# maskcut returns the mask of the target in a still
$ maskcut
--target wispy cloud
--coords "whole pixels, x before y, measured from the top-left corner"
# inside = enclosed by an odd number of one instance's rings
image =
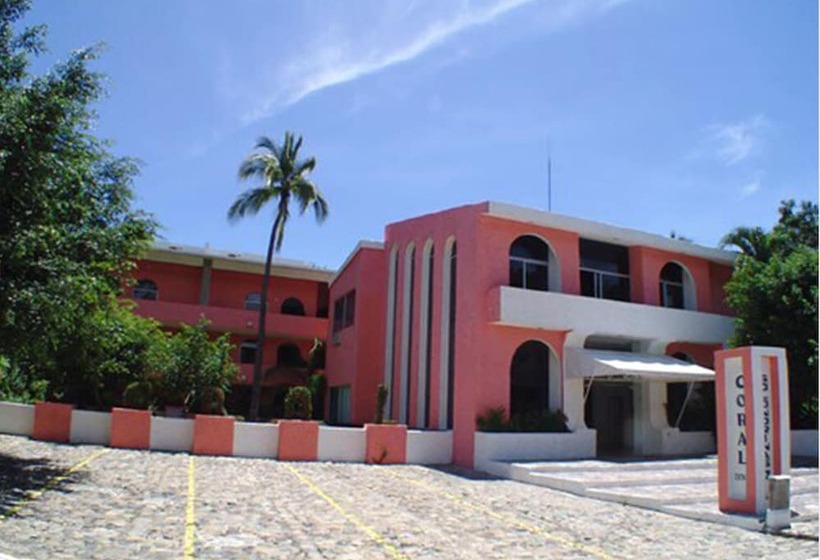
[[[708,137],[708,144],[713,148],[715,158],[728,165],[733,165],[746,160],[760,151],[762,143],[762,134],[769,123],[763,114],[758,114],[744,120],[713,125],[707,128]]]
[[[241,121],[246,124],[268,116],[321,90],[353,81],[415,59],[443,45],[456,36],[469,30],[492,24],[512,12],[531,4],[540,4],[548,15],[544,21],[553,28],[572,23],[587,14],[605,12],[628,0],[464,0],[458,3],[430,2],[388,2],[381,0],[366,12],[333,18],[332,25],[314,27],[293,53],[277,53],[276,57],[254,60],[221,60],[221,92],[241,106]],[[243,65],[254,68],[253,76],[264,76],[264,79],[247,78],[250,73],[242,70]],[[267,52],[263,49],[249,49],[253,52]]]
[[[759,191],[761,187],[761,183],[760,179],[755,179],[743,185],[739,190],[741,198],[747,198]]]

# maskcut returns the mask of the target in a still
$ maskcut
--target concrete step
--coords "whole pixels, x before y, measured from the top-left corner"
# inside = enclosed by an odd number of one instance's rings
[[[638,462],[626,461],[627,462],[594,460],[582,460],[569,462],[565,461],[558,462],[554,461],[519,461],[509,462],[511,471],[552,473],[553,472],[600,472],[615,471],[619,472],[634,471],[700,469],[707,467],[717,468],[717,460],[713,457],[706,458],[694,458],[674,460],[667,459],[663,460]]]

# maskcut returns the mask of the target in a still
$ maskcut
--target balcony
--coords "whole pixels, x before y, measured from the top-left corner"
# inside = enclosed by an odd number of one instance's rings
[[[181,324],[196,324],[202,315],[211,322],[210,330],[238,334],[255,334],[258,327],[258,312],[239,309],[159,301],[137,300],[136,314],[152,318],[166,326],[173,327]],[[325,338],[327,333],[328,319],[322,318],[268,313],[266,320],[266,336],[271,337],[275,336],[299,339]]]
[[[700,312],[551,292],[532,291],[505,286],[490,289],[488,304],[491,323],[529,328],[566,331],[574,331],[580,334],[591,334],[660,341],[682,341],[708,344],[721,343],[731,335],[734,329],[734,322],[732,317]]]

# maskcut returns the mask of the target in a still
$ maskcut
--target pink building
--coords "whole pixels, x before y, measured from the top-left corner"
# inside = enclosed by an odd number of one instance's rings
[[[241,378],[229,397],[229,409],[247,411],[255,356],[261,282],[264,266],[263,257],[157,242],[144,260],[140,260],[134,273],[137,282],[131,294],[137,304],[136,313],[154,318],[171,330],[182,324],[195,324],[203,316],[211,322],[209,329],[215,334],[229,333],[237,349],[236,359],[240,366]],[[324,340],[328,329],[328,284],[333,272],[306,263],[276,259],[273,267],[269,294],[263,369],[264,373],[261,414],[268,417],[281,415],[286,387],[304,384],[308,377],[307,358],[315,339]]]
[[[387,225],[384,243],[362,243],[355,249],[330,284],[330,296],[334,310],[329,346],[327,375],[336,419],[358,424],[372,420],[376,387],[381,381],[391,389],[387,415],[418,430],[452,430],[452,462],[465,466],[478,465],[494,444],[489,435],[476,433],[476,417],[494,406],[516,415],[562,409],[571,433],[558,440],[573,448],[564,455],[591,456],[604,453],[667,454],[715,450],[711,432],[681,432],[667,410],[669,396],[696,381],[712,380],[712,351],[721,348],[734,327],[724,300],[723,285],[731,276],[734,254],[660,236],[506,204],[487,202],[448,210]]]
[[[680,430],[682,403],[704,398],[695,383],[713,380],[712,357],[733,331],[733,322],[724,300],[723,286],[731,276],[734,254],[656,235],[506,204],[485,201],[387,225],[384,242],[360,242],[336,274],[302,263],[278,262],[274,265],[266,359],[267,413],[276,416],[283,387],[304,382],[303,361],[315,337],[327,340],[326,372],[329,389],[326,417],[331,423],[360,425],[373,420],[377,385],[383,382],[391,391],[385,415],[418,430],[439,430],[455,464],[482,468],[487,460],[586,457],[612,453],[650,455],[714,451],[714,437],[709,429]],[[202,313],[213,321],[214,332],[231,332],[246,379],[250,383],[256,316],[263,263],[262,258],[161,244],[137,267],[139,311],[170,326],[195,322]],[[476,431],[476,418],[496,406],[518,418],[562,410],[568,432],[557,434],[491,434]],[[240,386],[234,398],[243,404],[248,392]]]

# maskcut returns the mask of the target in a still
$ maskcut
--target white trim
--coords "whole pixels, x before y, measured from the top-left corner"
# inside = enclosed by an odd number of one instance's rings
[[[427,385],[427,360],[429,349],[427,343],[430,319],[429,315],[431,292],[429,288],[430,284],[430,255],[434,248],[433,239],[428,239],[423,247],[421,259],[421,286],[419,332],[418,356],[419,356],[416,370],[417,374],[417,389],[416,426],[426,427],[424,421],[428,405],[426,397]]]
[[[529,208],[503,203],[489,201],[487,205],[487,214],[508,219],[577,233],[584,238],[627,246],[651,247],[671,252],[689,255],[728,265],[734,264],[737,253],[707,247],[640,231]]]
[[[385,331],[385,345],[384,384],[388,391],[388,397],[385,406],[384,414],[386,418],[392,418],[392,404],[393,396],[392,392],[395,367],[394,359],[395,347],[395,334],[396,290],[398,259],[398,248],[394,246],[389,255],[389,266]]]
[[[409,413],[407,399],[410,389],[410,361],[411,357],[410,338],[410,332],[413,310],[411,306],[411,302],[414,280],[410,275],[414,276],[415,243],[410,243],[406,248],[404,254],[404,265],[402,281],[403,292],[401,334],[400,360],[399,399],[398,422],[407,424]]]

